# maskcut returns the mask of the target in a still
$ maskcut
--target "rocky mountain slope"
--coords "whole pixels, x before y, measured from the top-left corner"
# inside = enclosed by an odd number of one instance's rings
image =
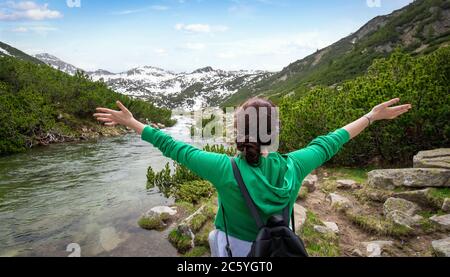
[[[88,73],[94,80],[102,80],[107,83],[109,87],[120,93],[148,100],[160,106],[172,108],[183,108],[196,109],[207,106],[217,106],[226,98],[238,91],[238,89],[244,86],[248,86],[272,75],[272,73],[261,71],[227,71],[215,69],[208,67],[203,68],[190,72],[176,73],[158,68],[149,66],[143,66],[124,72],[116,74],[102,70]]]
[[[43,54],[38,54],[34,56],[34,57],[47,64],[59,70],[69,74],[71,75],[75,75],[78,71],[84,71],[70,64],[65,62],[54,56],[47,53],[41,53]]]
[[[410,53],[418,54],[429,53],[440,47],[450,44],[450,2],[443,0],[417,0],[409,5],[388,15],[376,17],[355,32],[333,44],[289,65],[280,72],[260,82],[241,89],[227,100],[224,105],[236,104],[249,97],[257,95],[271,96],[275,99],[287,94],[297,93],[301,95],[308,87],[316,85],[332,85],[355,77],[364,74],[370,64],[377,58],[385,57],[397,48]]]

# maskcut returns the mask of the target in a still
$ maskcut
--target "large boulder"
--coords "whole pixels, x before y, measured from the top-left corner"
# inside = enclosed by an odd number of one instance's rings
[[[306,221],[307,217],[307,210],[302,206],[298,204],[294,204],[294,210],[295,226],[297,230],[301,230]]]
[[[430,220],[438,225],[443,229],[448,230],[450,230],[450,214],[446,214],[446,215],[437,216],[437,215],[430,218]]]
[[[447,237],[447,238],[439,240],[432,241],[432,247],[436,256],[441,257],[450,257],[450,237]]]
[[[385,215],[386,215],[394,211],[400,211],[406,214],[411,216],[417,213],[420,209],[417,204],[416,204],[412,202],[401,198],[397,198],[391,197],[386,200],[383,206],[383,210]]]
[[[440,148],[442,149],[437,149],[426,151],[422,151],[417,154],[413,159],[413,163],[415,168],[439,168],[450,169],[450,148]]]
[[[420,225],[420,224],[423,219],[423,217],[417,214],[412,216],[405,213],[401,211],[392,211],[386,215],[386,218],[397,224],[404,226],[409,229],[411,230],[416,226]]]
[[[404,169],[390,169],[374,170],[368,173],[368,182],[370,186],[387,189],[393,189],[397,187],[422,187],[420,188],[429,187],[450,187],[450,170],[433,168],[406,168]]]
[[[383,206],[384,214],[386,218],[400,225],[410,228],[414,226],[418,225],[423,218],[422,216],[416,214],[420,209],[418,205],[410,201],[400,198],[394,198],[392,197],[387,199]]]
[[[303,180],[302,187],[306,187],[308,191],[310,193],[315,191],[316,189],[317,184],[318,180],[318,176],[313,174],[310,174]]]
[[[340,208],[347,209],[352,207],[353,206],[350,200],[347,198],[343,196],[339,195],[335,193],[330,193],[329,195],[328,193],[327,199],[330,203],[332,207],[340,209]]]
[[[393,194],[394,197],[408,200],[418,204],[424,207],[441,208],[439,207],[435,207],[435,203],[434,202],[430,200],[430,195],[431,189],[429,188],[425,188],[427,189],[409,191],[399,192]]]

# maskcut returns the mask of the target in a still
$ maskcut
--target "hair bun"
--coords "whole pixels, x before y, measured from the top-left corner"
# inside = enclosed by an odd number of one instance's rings
[[[237,149],[242,152],[242,154],[245,158],[248,164],[255,166],[259,164],[261,156],[261,146],[272,145],[272,137],[279,133],[277,129],[272,130],[272,122],[278,122],[277,114],[274,110],[276,106],[270,101],[262,98],[251,98],[241,105],[235,114],[235,119],[234,126],[237,132],[236,135],[236,139]],[[265,141],[265,138],[260,137],[261,131],[263,131],[271,137],[270,141]],[[252,114],[256,115],[256,118],[250,115]],[[262,120],[267,123],[264,125]],[[250,137],[251,135],[256,137]]]
[[[238,150],[242,152],[246,160],[249,164],[254,166],[258,164],[260,160],[261,154],[261,146],[259,143],[253,142],[245,142],[243,143],[238,143]]]

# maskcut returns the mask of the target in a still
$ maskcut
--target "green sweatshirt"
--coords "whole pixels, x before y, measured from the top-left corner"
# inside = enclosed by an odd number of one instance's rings
[[[289,203],[292,208],[297,198],[298,192],[305,177],[314,170],[333,157],[350,138],[348,132],[342,128],[325,136],[321,136],[313,140],[306,148],[286,154],[271,153],[266,157],[262,157],[258,167],[252,167],[242,157],[236,157],[235,159],[251,196],[260,211],[261,216],[265,220],[273,214],[281,213],[284,207]],[[223,204],[225,211],[229,235],[242,240],[251,242],[255,240],[258,232],[257,226],[246,205],[234,177],[230,161],[228,155],[206,152],[191,145],[177,141],[162,131],[146,126],[142,134],[142,139],[154,145],[166,156],[182,164],[201,177],[211,182],[217,190],[219,199],[219,205]],[[220,207],[216,217],[215,224],[217,229],[224,231],[222,211]]]

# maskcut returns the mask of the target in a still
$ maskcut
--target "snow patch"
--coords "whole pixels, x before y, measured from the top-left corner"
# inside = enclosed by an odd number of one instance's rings
[[[1,53],[5,55],[11,56],[11,54],[6,50],[0,47],[0,53]]]

